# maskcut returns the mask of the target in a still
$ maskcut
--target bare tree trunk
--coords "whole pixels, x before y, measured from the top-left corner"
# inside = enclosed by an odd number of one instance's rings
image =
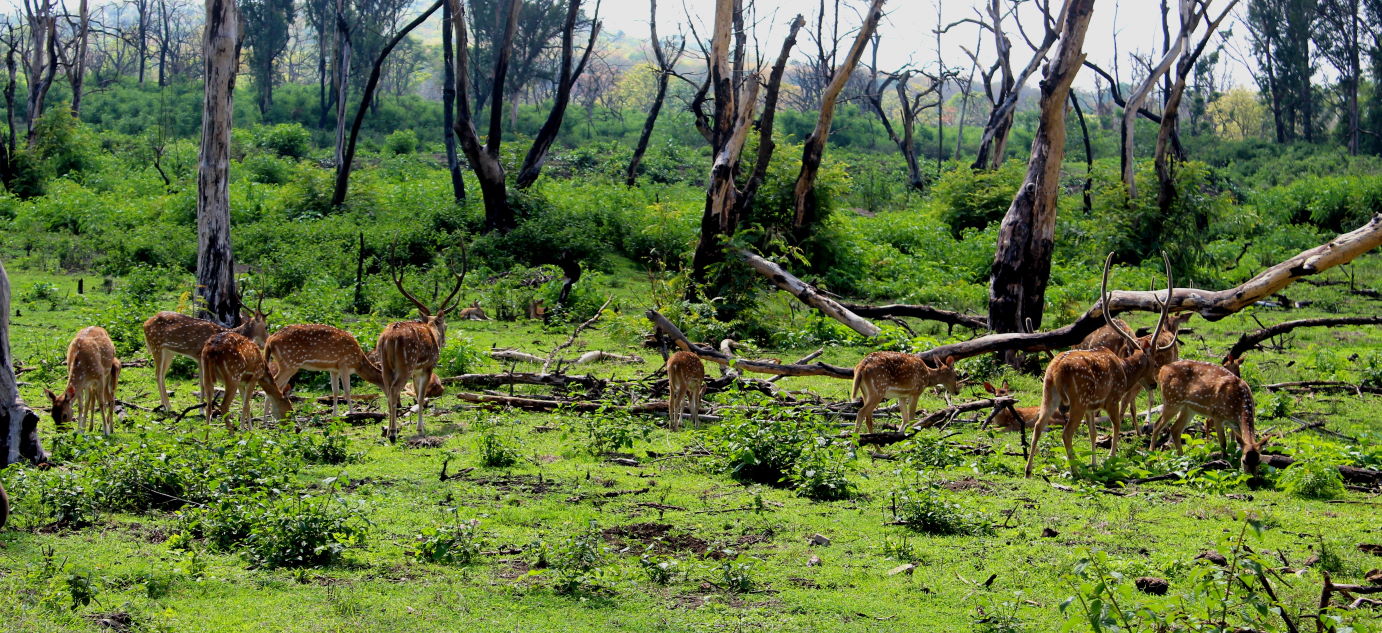
[[[1026,177],[1001,225],[992,271],[989,299],[989,325],[997,333],[1029,331],[1040,327],[1046,286],[1049,278],[1061,163],[1065,144],[1065,106],[1072,82],[1084,59],[1083,44],[1095,0],[1067,0],[1059,26],[1060,36],[1058,48],[1041,81],[1041,110]]]
[[[839,67],[835,69],[832,79],[822,96],[816,127],[803,143],[802,164],[794,186],[794,215],[793,228],[799,240],[805,237],[803,233],[809,225],[815,221],[819,212],[819,202],[814,195],[814,186],[823,157],[839,95],[853,73],[882,15],[882,6],[886,0],[872,0],[852,47]]]
[[[167,4],[167,0],[159,0],[159,5],[161,29],[161,33],[159,46],[158,79],[158,86],[162,87],[166,85],[167,77],[167,61],[171,28]]]
[[[26,20],[29,26],[29,57],[27,63],[28,96],[26,104],[27,145],[32,146],[35,140],[36,126],[44,111],[44,101],[55,74],[57,65],[56,54],[56,17],[53,13],[54,8],[50,0],[40,0],[32,5],[26,4]]]
[[[454,50],[452,24],[453,16],[449,3],[443,3],[443,24],[442,28],[444,72],[443,95],[443,130],[448,169],[451,179],[454,199],[458,204],[466,199],[464,180],[457,151],[455,129],[456,95]]]
[[[38,463],[48,459],[38,442],[36,429],[39,418],[20,398],[8,333],[11,303],[11,287],[5,267],[0,262],[0,467],[19,462],[22,457]],[[0,528],[8,516],[8,500],[0,487]]]
[[[372,67],[355,114],[340,162],[338,162],[332,201],[333,206],[343,205],[347,193],[358,136],[378,85],[384,62],[395,47],[412,31],[441,7],[445,0],[436,0],[431,6],[411,22],[401,28],[379,53]]]
[[[670,60],[665,54],[657,33],[656,22],[656,0],[650,0],[650,20],[651,44],[657,64],[657,87],[653,102],[650,107],[625,175],[625,185],[631,187],[635,185],[639,166],[647,148],[665,99],[669,81],[677,63],[685,49],[686,41],[683,37],[676,52]]]
[[[205,91],[198,179],[197,215],[198,225],[197,294],[203,302],[199,310],[200,316],[229,327],[239,323],[239,303],[234,274],[234,262],[230,236],[230,217],[228,184],[234,84],[239,55],[239,14],[234,0],[205,0],[206,20],[203,39]]]
[[[1084,114],[1077,95],[1073,90],[1070,95],[1070,101],[1077,116],[1082,136],[1086,167],[1086,173],[1082,188],[1083,211],[1087,215],[1092,214],[1092,199],[1091,195],[1092,183],[1092,146]]]
[[[335,18],[337,41],[337,58],[335,64],[335,96],[336,118],[335,149],[335,162],[338,167],[345,163],[345,144],[347,99],[352,47],[350,29],[344,14],[344,0],[337,0]]]
[[[464,7],[459,0],[446,0],[451,4],[456,51],[455,90],[459,105],[455,127],[461,146],[479,183],[485,207],[485,230],[506,231],[514,226],[515,218],[507,200],[507,188],[504,168],[500,160],[503,114],[503,87],[508,68],[512,44],[516,31],[521,0],[509,0],[501,40],[497,43],[493,87],[490,91],[489,131],[483,144],[480,139],[470,101],[469,76],[469,44]]]
[[[89,39],[90,16],[89,15],[88,0],[80,0],[79,9],[79,20],[76,47],[71,74],[71,86],[72,94],[70,110],[74,118],[80,118],[80,109],[82,101],[85,70]]]
[[[538,177],[551,147],[560,131],[565,112],[568,106],[572,88],[582,73],[591,55],[601,27],[598,17],[599,2],[596,3],[596,13],[585,49],[580,60],[573,68],[574,50],[574,35],[580,10],[581,0],[568,0],[568,10],[562,33],[561,61],[553,105],[546,120],[535,137],[516,178],[515,185],[518,189],[524,189],[532,185]]]

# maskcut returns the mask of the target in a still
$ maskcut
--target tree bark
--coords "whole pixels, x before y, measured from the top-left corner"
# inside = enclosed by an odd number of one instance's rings
[[[502,138],[503,94],[502,88],[508,70],[510,54],[522,0],[509,0],[501,39],[498,43],[493,76],[494,89],[490,90],[489,127],[487,137],[482,144],[474,120],[474,112],[470,100],[469,77],[469,45],[464,8],[459,0],[447,0],[452,10],[456,50],[455,92],[459,104],[455,129],[463,151],[479,183],[485,208],[484,229],[506,231],[515,226],[515,218],[507,200],[507,188],[504,168],[500,160],[500,150]]]
[[[862,318],[837,302],[822,294],[818,290],[789,273],[776,264],[750,252],[741,250],[738,255],[757,272],[766,277],[780,289],[788,292],[807,305],[815,308],[823,314],[841,322],[855,331],[867,337],[875,336],[881,331],[877,326]]]
[[[1061,34],[1058,49],[1041,82],[1041,112],[1025,179],[1001,224],[990,284],[989,326],[996,332],[1004,333],[1034,330],[1040,328],[1046,286],[1049,278],[1061,165],[1065,142],[1065,106],[1072,82],[1084,59],[1082,47],[1092,11],[1093,0],[1068,0],[1062,11]]]
[[[455,129],[456,107],[455,67],[452,23],[453,15],[449,2],[444,2],[443,7],[443,24],[442,28],[444,72],[443,93],[443,130],[448,169],[451,179],[454,200],[459,204],[466,199],[465,186],[457,150]]]
[[[357,108],[341,158],[337,165],[337,171],[331,204],[338,207],[344,203],[348,188],[358,136],[378,85],[384,62],[395,47],[413,30],[439,9],[446,0],[436,0],[433,4],[415,19],[403,27],[388,41],[375,60],[361,96],[361,100]]]
[[[651,45],[657,65],[657,85],[654,99],[650,107],[641,132],[625,174],[625,185],[631,187],[635,185],[639,166],[647,148],[657,120],[664,102],[669,82],[676,64],[684,52],[686,41],[683,37],[677,50],[670,59],[666,56],[657,32],[656,22],[657,0],[650,0],[650,19]]]
[[[8,334],[11,303],[11,287],[5,267],[0,262],[0,467],[19,462],[23,457],[37,463],[47,460],[47,456],[39,444],[36,429],[39,419],[37,414],[24,403],[20,396]],[[0,488],[0,502],[5,502],[3,488]],[[8,515],[8,505],[3,505],[4,515]]]
[[[974,330],[989,330],[985,317],[970,315],[926,305],[892,304],[878,306],[841,302],[842,306],[860,317],[882,318],[897,317],[907,317],[940,322],[949,325],[958,325]]]
[[[601,27],[598,17],[599,4],[597,0],[595,21],[592,25],[587,43],[580,60],[573,67],[574,53],[574,33],[579,15],[581,0],[568,0],[568,10],[562,33],[561,59],[556,91],[553,104],[547,118],[535,137],[525,158],[515,182],[517,189],[525,189],[531,186],[539,176],[551,147],[560,131],[565,112],[569,104],[571,91],[575,83],[583,72],[592,52]],[[496,80],[496,91],[504,85]]]
[[[89,13],[88,0],[81,0],[79,6],[79,18],[76,47],[70,79],[72,94],[70,109],[73,117],[79,119],[83,93],[83,88],[89,37],[90,18]]]
[[[337,0],[335,16],[337,47],[337,58],[335,62],[335,105],[336,109],[335,162],[337,166],[345,163],[345,130],[347,94],[352,52],[351,34],[344,13],[344,0]]]
[[[799,240],[807,236],[802,232],[819,217],[819,202],[814,194],[815,183],[823,157],[839,95],[852,75],[882,15],[882,6],[886,0],[872,0],[855,40],[842,63],[835,71],[829,84],[823,94],[818,118],[815,128],[803,143],[802,163],[794,187],[794,217],[793,228]]]
[[[205,0],[206,20],[203,39],[205,90],[198,175],[197,218],[198,222],[197,295],[202,299],[198,316],[231,327],[239,324],[239,303],[234,274],[234,260],[231,245],[228,179],[234,86],[239,54],[239,15],[234,0]]]

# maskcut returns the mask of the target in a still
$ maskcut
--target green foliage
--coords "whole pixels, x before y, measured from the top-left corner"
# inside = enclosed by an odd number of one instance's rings
[[[272,504],[256,520],[245,543],[250,561],[259,567],[315,567],[337,562],[347,548],[361,543],[368,530],[359,508],[352,508],[330,495],[318,497],[301,496],[296,499],[285,499]]]
[[[596,593],[609,590],[614,570],[605,568],[609,561],[609,554],[598,525],[593,519],[586,529],[578,529],[554,543],[540,541],[533,547],[537,554],[533,563],[534,568],[547,568],[553,576],[553,589],[560,594],[573,594]]]
[[[753,590],[756,585],[754,577],[755,571],[760,567],[762,560],[740,553],[733,558],[722,559],[719,564],[719,568],[721,584],[725,589],[734,593],[746,593]]]
[[[251,129],[251,133],[255,147],[270,152],[278,157],[292,159],[306,158],[311,148],[311,132],[298,123],[281,123],[281,124],[257,126]]]
[[[940,218],[950,229],[952,237],[959,238],[965,228],[982,229],[1002,219],[1006,213],[1025,175],[1025,165],[1018,161],[1006,161],[998,170],[991,171],[960,167],[943,173],[935,187],[935,195],[941,209]]]
[[[666,585],[672,582],[680,568],[680,562],[676,557],[654,554],[653,545],[649,545],[647,550],[640,556],[639,565],[648,581],[660,585]]]
[[[263,184],[280,185],[288,183],[293,178],[293,167],[291,163],[281,158],[266,154],[253,154],[245,158],[240,165],[247,179],[251,182]]]
[[[936,484],[923,481],[917,486],[904,487],[890,493],[890,512],[892,521],[921,533],[940,536],[951,535],[975,535],[992,533],[992,523],[983,514],[966,511],[960,504],[952,500],[953,494]]]
[[[944,469],[963,464],[966,460],[966,455],[960,446],[931,434],[919,433],[898,445],[899,459],[910,468],[920,471],[930,469]]]
[[[417,151],[419,142],[417,134],[412,129],[403,129],[391,133],[385,137],[384,144],[387,151],[395,155],[402,155],[411,154]]]
[[[438,375],[447,377],[473,373],[488,361],[488,355],[476,345],[472,338],[455,333],[450,333],[447,337],[446,345],[441,351],[435,371]]]
[[[411,555],[420,561],[438,564],[469,564],[478,559],[486,542],[486,536],[479,526],[479,519],[461,520],[459,516],[459,510],[454,510],[453,520],[449,523],[423,529],[416,537],[417,544]]]
[[[581,422],[585,437],[587,451],[594,455],[599,455],[629,449],[639,440],[646,440],[652,430],[652,426],[644,419],[619,411],[605,411],[582,416]]]
[[[35,126],[32,148],[39,158],[46,162],[49,173],[56,177],[82,173],[97,167],[98,150],[93,134],[72,116],[69,108],[60,105],[46,110]]]
[[[1345,492],[1342,477],[1334,464],[1321,460],[1297,460],[1278,477],[1278,486],[1284,491],[1297,497],[1308,499],[1333,499],[1341,497]]]
[[[299,433],[289,440],[288,452],[297,456],[306,463],[313,464],[336,465],[361,461],[364,453],[350,451],[350,442],[343,426],[336,421],[321,429],[320,434]]]
[[[846,450],[832,445],[828,439],[820,438],[815,445],[803,451],[787,474],[787,480],[799,495],[819,501],[831,501],[850,498],[857,494],[857,485],[848,479],[850,456]]]
[[[476,437],[475,444],[480,463],[483,467],[506,468],[515,465],[520,459],[519,447],[491,432],[486,432]]]
[[[705,432],[706,445],[715,456],[718,468],[737,480],[779,486],[792,484],[791,476],[807,451],[816,449],[818,440],[831,434],[824,420],[813,414],[785,410],[772,412],[767,419],[753,418],[739,411],[732,412],[718,425]],[[836,481],[838,470],[832,467],[809,479],[826,478]],[[810,468],[809,464],[803,464],[803,468]]]

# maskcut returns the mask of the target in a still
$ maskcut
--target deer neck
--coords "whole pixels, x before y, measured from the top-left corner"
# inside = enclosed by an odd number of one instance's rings
[[[375,357],[368,355],[361,354],[355,370],[362,380],[378,386],[382,386],[383,380],[382,375],[382,371]]]

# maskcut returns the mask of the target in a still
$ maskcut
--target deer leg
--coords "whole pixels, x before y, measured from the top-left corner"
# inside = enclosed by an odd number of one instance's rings
[[[251,420],[252,397],[254,390],[254,383],[250,381],[244,381],[239,389],[239,393],[243,401],[239,418],[239,427],[245,430],[249,430],[253,428]]]
[[[1173,445],[1178,455],[1183,455],[1182,440],[1182,435],[1190,420],[1189,411],[1183,408],[1176,412],[1176,420],[1171,433]]]
[[[1086,410],[1082,407],[1072,403],[1068,415],[1069,422],[1063,431],[1062,437],[1067,456],[1067,461],[1072,477],[1076,476],[1075,467],[1076,457],[1073,448],[1075,435],[1081,422],[1085,421]],[[1094,427],[1092,419],[1089,426]],[[1091,434],[1096,434],[1092,427]],[[1091,456],[1091,466],[1093,463],[1093,456]]]
[[[337,369],[328,372],[328,376],[332,394],[330,408],[330,416],[335,419],[337,412],[337,400],[339,399],[338,382],[341,371]]]
[[[1117,456],[1118,442],[1121,435],[1123,409],[1120,405],[1110,412],[1110,416],[1112,423],[1112,432],[1110,444],[1110,452],[1109,457],[1111,459]],[[1132,420],[1136,421],[1135,414]]]
[[[873,433],[873,412],[882,399],[878,395],[869,390],[865,390],[863,396],[859,412],[856,417],[856,436],[858,436],[861,422],[865,425],[869,434]]]
[[[203,401],[203,413],[208,423],[215,419],[214,398],[214,377],[203,371],[199,376]]]
[[[426,404],[426,389],[430,376],[430,369],[414,375],[413,380],[413,384],[416,396],[416,401],[418,409],[416,419],[417,434],[424,435],[424,421],[423,416]]]
[[[1157,421],[1151,430],[1148,446],[1149,451],[1155,450],[1158,444],[1158,440],[1161,434],[1167,427],[1168,421],[1175,418],[1169,416],[1172,412],[1169,406],[1163,404],[1163,408],[1158,417]]]
[[[1206,424],[1213,423],[1221,451],[1221,455],[1227,457],[1227,443],[1226,439],[1225,426],[1222,421],[1217,418],[1212,418],[1206,417]]]
[[[689,395],[693,429],[694,428],[699,428],[699,411],[701,392],[696,389],[691,389]]]
[[[159,395],[165,412],[171,412],[171,406],[166,387],[165,381],[165,377],[171,363],[172,357],[172,353],[158,348],[153,354],[154,355],[153,362]]]
[[[351,370],[347,368],[340,371],[341,382],[346,402],[345,412],[348,416],[353,410],[351,392]],[[333,416],[336,415],[333,408]]]
[[[668,403],[669,429],[674,432],[680,430],[680,421],[682,410],[682,395],[678,389],[669,386]]]

